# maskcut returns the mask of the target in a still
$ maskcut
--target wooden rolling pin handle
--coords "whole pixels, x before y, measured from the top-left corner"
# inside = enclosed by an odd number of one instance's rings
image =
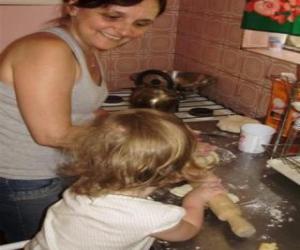
[[[234,215],[240,215],[241,213],[241,211],[238,206],[231,201],[227,195],[228,194],[219,194],[214,197],[208,202],[209,207],[218,218],[219,219],[223,221],[226,221],[228,218],[233,216]]]
[[[251,224],[241,216],[233,216],[227,220],[232,230],[237,236],[246,238],[250,237],[255,234],[256,231],[253,225]]]
[[[237,236],[242,237],[249,237],[253,235],[256,231],[253,225],[252,225],[242,217],[242,214],[240,209],[239,206],[233,203],[226,194],[219,194],[209,201],[208,205],[213,212],[218,218],[219,219],[223,221],[227,221],[230,225],[232,230]]]

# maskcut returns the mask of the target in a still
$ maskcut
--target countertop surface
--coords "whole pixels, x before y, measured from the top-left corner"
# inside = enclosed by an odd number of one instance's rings
[[[205,220],[203,228],[196,237],[188,241],[176,243],[164,242],[159,242],[154,245],[154,250],[164,249],[175,250],[258,250],[261,243],[267,243],[276,242],[280,250],[300,250],[300,186],[274,170],[266,167],[266,162],[269,158],[266,153],[256,155],[239,152],[238,148],[238,137],[234,138],[215,137],[203,136],[203,140],[228,150],[237,157],[230,162],[222,164],[215,168],[215,173],[222,178],[224,184],[228,191],[238,196],[240,200],[238,203],[244,215],[255,227],[257,231],[255,235],[249,238],[240,238],[234,235],[226,222],[219,221],[208,209],[205,214]],[[216,129],[215,122],[191,123],[192,128],[208,132]]]

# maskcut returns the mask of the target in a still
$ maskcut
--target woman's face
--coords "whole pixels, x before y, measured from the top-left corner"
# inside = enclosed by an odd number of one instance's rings
[[[101,7],[92,9],[72,7],[69,14],[72,16],[72,20],[70,29],[74,36],[78,39],[82,46],[89,48],[94,48],[103,51],[118,47],[130,41],[143,35],[145,32],[151,25],[157,16],[159,10],[159,6],[157,0],[144,0],[139,4],[127,7],[115,5],[111,5],[105,8]]]

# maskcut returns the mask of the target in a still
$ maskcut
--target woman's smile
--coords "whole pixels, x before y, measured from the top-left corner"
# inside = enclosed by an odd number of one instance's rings
[[[116,41],[120,41],[122,38],[123,37],[116,36],[104,31],[99,31],[100,34],[105,37],[112,40]]]

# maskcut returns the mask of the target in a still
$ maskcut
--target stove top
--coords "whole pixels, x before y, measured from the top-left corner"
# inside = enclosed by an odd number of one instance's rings
[[[196,94],[191,94],[185,99],[180,101],[179,106],[179,110],[174,114],[181,119],[185,122],[192,122],[207,121],[218,120],[224,117],[237,114],[231,110],[210,100],[195,93]],[[110,92],[110,96],[117,96],[121,97],[124,101],[118,102],[103,103],[102,108],[108,111],[115,111],[122,110],[130,108],[130,105],[128,101],[131,91],[130,89],[125,89],[123,90]],[[194,112],[190,112],[196,109],[210,109],[213,111],[207,113],[207,116],[193,116]]]

